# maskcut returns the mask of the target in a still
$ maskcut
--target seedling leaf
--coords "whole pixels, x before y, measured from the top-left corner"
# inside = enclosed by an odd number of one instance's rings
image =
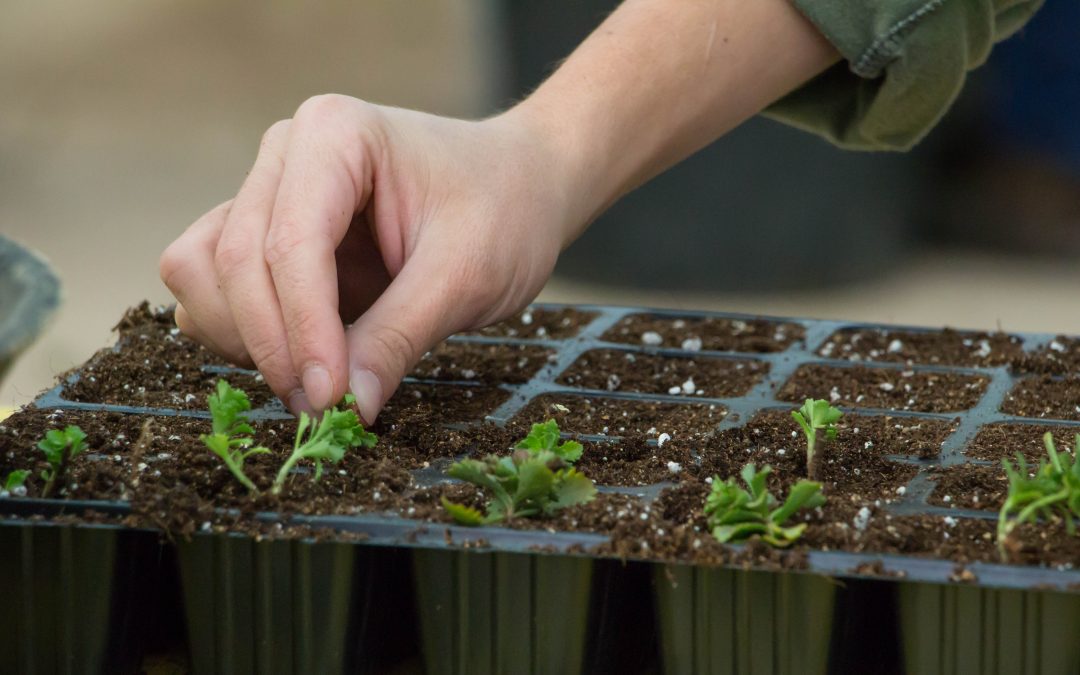
[[[444,496],[440,499],[444,508],[458,524],[469,526],[478,526],[484,524],[484,516],[476,509],[472,507],[452,502]]]
[[[805,523],[787,527],[783,526],[797,511],[822,505],[826,499],[820,494],[821,483],[801,480],[792,487],[786,500],[778,508],[776,499],[766,488],[767,477],[771,472],[771,467],[765,465],[759,472],[754,464],[748,464],[739,472],[748,490],[738,485],[734,478],[723,481],[714,476],[711,493],[706,498],[704,510],[713,535],[722,543],[736,543],[757,535],[765,542],[773,546],[784,547],[797,540],[805,528]]]
[[[840,419],[843,413],[837,408],[831,406],[829,402],[822,399],[811,399],[807,398],[800,409],[792,412],[792,416],[802,429],[807,441],[807,475],[811,478],[815,477],[815,456],[818,430],[824,431],[826,440],[830,441],[835,439],[837,435],[837,430],[835,425]]]
[[[50,497],[59,479],[63,476],[70,461],[85,450],[84,442],[87,435],[78,426],[70,425],[62,430],[57,429],[49,430],[37,446],[44,454],[49,467],[41,472],[41,476],[45,481],[42,493],[42,497]]]
[[[272,492],[279,495],[289,474],[296,464],[306,459],[313,461],[315,468],[313,480],[318,482],[323,472],[323,462],[336,463],[341,461],[348,449],[358,447],[372,448],[377,442],[377,437],[364,429],[355,411],[350,406],[356,401],[348,394],[340,406],[325,411],[319,421],[315,423],[306,413],[301,412],[294,444],[294,450],[281,467],[273,483]]]
[[[474,484],[489,493],[490,499],[483,522],[492,523],[508,518],[550,515],[561,509],[586,502],[594,498],[596,491],[592,481],[569,466],[581,455],[581,445],[571,441],[559,444],[559,429],[553,419],[543,424],[534,424],[528,437],[519,442],[512,453],[506,456],[487,455],[483,460],[466,459],[453,464],[446,472],[452,477]],[[450,514],[461,521],[455,513]]]
[[[26,480],[29,476],[31,472],[27,470],[14,470],[8,474],[8,475],[4,481],[3,487],[4,491],[10,493],[19,488],[24,486]]]
[[[1043,438],[1047,459],[1041,459],[1033,477],[1022,454],[1017,452],[1015,467],[1007,460],[1003,460],[1003,468],[1009,484],[1006,498],[999,512],[997,531],[997,541],[1000,555],[1003,561],[1008,561],[1010,536],[1017,525],[1024,523],[1036,523],[1040,517],[1046,520],[1062,520],[1069,534],[1074,535],[1076,531],[1076,520],[1080,518],[1080,464],[1073,455],[1058,452],[1051,433],[1047,432]],[[1080,447],[1080,434],[1076,434],[1074,451]]]
[[[543,423],[532,425],[530,433],[515,446],[518,449],[525,449],[536,452],[541,451],[550,451],[568,464],[572,464],[580,458],[584,448],[579,442],[571,440],[560,443],[560,431],[557,423],[553,418]]]

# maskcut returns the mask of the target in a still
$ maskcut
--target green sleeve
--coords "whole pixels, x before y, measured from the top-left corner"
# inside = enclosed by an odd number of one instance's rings
[[[912,147],[937,123],[958,95],[968,71],[984,63],[994,43],[1017,31],[1034,13],[1044,0],[791,0],[840,52],[844,60],[766,109],[765,115],[820,135],[845,148],[867,150],[903,150]]]

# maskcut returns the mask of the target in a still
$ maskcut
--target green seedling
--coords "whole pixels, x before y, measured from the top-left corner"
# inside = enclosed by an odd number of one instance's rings
[[[583,445],[576,441],[570,440],[560,443],[560,430],[557,423],[554,419],[550,419],[546,422],[541,424],[533,424],[529,434],[515,445],[515,449],[524,449],[534,451],[540,451],[545,450],[553,453],[568,464],[572,464],[582,457]]]
[[[767,465],[758,471],[753,463],[744,466],[740,474],[748,489],[741,488],[733,477],[724,482],[714,476],[711,493],[707,497],[704,510],[713,536],[722,543],[737,543],[758,535],[764,542],[776,547],[786,547],[798,539],[806,528],[805,523],[787,527],[783,526],[799,509],[819,507],[825,503],[820,483],[802,480],[793,485],[784,503],[777,507],[778,501],[766,488],[766,480],[772,468]]]
[[[545,423],[533,425],[530,435],[519,442],[509,456],[488,455],[483,460],[467,459],[457,462],[448,469],[448,475],[481,487],[492,496],[485,514],[474,508],[441,498],[443,506],[457,523],[471,526],[489,524],[516,517],[538,517],[549,516],[562,509],[590,501],[595,497],[596,489],[592,481],[571,466],[582,454],[582,444],[572,441],[559,444],[559,428],[553,419]]]
[[[1016,526],[1022,523],[1035,523],[1041,517],[1049,521],[1063,521],[1069,535],[1076,535],[1076,519],[1080,518],[1080,463],[1066,453],[1058,453],[1051,433],[1047,432],[1042,439],[1049,459],[1041,459],[1033,476],[1029,475],[1028,466],[1022,454],[1018,452],[1016,466],[1012,465],[1007,459],[1003,459],[1003,466],[1009,483],[1007,497],[999,513],[997,532],[997,544],[1002,560],[1007,561],[1010,535]],[[1074,448],[1080,447],[1080,434],[1076,434]]]
[[[273,494],[280,494],[289,473],[297,463],[305,459],[314,461],[315,469],[313,480],[318,481],[321,477],[323,470],[323,462],[338,463],[350,447],[373,447],[377,441],[377,437],[364,429],[356,413],[352,408],[355,403],[355,397],[348,393],[340,407],[333,408],[325,412],[317,424],[305,413],[301,412],[293,452],[282,466],[273,484],[272,490]],[[308,432],[306,440],[304,432]]]
[[[41,472],[41,476],[45,483],[41,493],[42,497],[47,498],[51,496],[58,483],[61,483],[70,461],[75,457],[85,451],[84,443],[86,436],[79,426],[69,425],[64,430],[56,429],[48,431],[45,436],[36,446],[44,453],[49,467]]]
[[[252,406],[245,392],[234,388],[224,380],[218,380],[216,392],[207,398],[212,418],[212,435],[200,435],[200,440],[225,463],[232,475],[246,488],[253,493],[259,491],[244,471],[244,462],[249,456],[270,453],[269,449],[261,446],[251,447],[254,443],[252,436],[253,431],[246,414]]]
[[[827,401],[820,399],[807,399],[801,409],[792,412],[792,416],[801,427],[807,440],[807,476],[812,479],[817,477],[818,471],[818,462],[816,462],[816,448],[819,431],[824,430],[826,440],[834,440],[837,434],[836,423],[842,416],[842,411],[830,405]]]
[[[24,488],[25,483],[31,472],[27,470],[14,470],[7,475],[3,483],[3,491],[11,494],[20,488]]]

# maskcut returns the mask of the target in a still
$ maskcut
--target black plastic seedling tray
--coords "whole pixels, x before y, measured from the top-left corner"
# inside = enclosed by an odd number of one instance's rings
[[[411,664],[434,673],[535,672],[633,672],[654,667],[668,673],[958,672],[1077,672],[1080,649],[1071,647],[1080,625],[1080,570],[974,562],[960,568],[954,561],[868,552],[808,551],[800,569],[785,571],[613,559],[594,553],[609,537],[599,534],[494,527],[468,528],[381,514],[310,516],[259,513],[257,519],[351,534],[349,541],[259,540],[243,535],[203,534],[175,544],[190,653],[196,672],[338,672],[380,669],[419,643]],[[497,385],[511,394],[486,420],[503,425],[541,394],[717,405],[727,412],[714,431],[745,424],[761,411],[798,407],[775,396],[801,365],[852,367],[853,361],[820,356],[821,347],[838,330],[925,331],[929,329],[713,313],[580,305],[591,317],[573,336],[562,339],[458,335],[452,343],[543,346],[555,353],[525,383]],[[129,578],[154,584],[162,555],[146,532],[109,526],[48,524],[51,517],[91,510],[120,516],[130,510],[126,503],[13,499],[0,500],[8,518],[0,529],[6,549],[3,596],[24,598],[12,630],[0,631],[0,654],[19,661],[18,672],[67,671],[62,663],[125,663],[115,652],[138,636],[130,615],[145,610],[146,594],[117,592],[125,584],[112,561],[131,558],[122,549],[138,539],[140,570]],[[1017,417],[999,412],[1019,376],[1006,365],[984,368],[869,360],[857,364],[882,369],[984,376],[988,383],[974,407],[956,412],[930,413],[871,408],[844,409],[861,415],[946,421],[955,425],[936,458],[889,457],[918,469],[900,497],[882,506],[886,513],[991,520],[997,514],[929,504],[931,468],[991,464],[966,457],[962,449],[986,425],[997,422],[1080,427],[1078,420]],[[747,394],[737,397],[637,393],[571,387],[556,381],[582,354],[596,349],[699,359],[757,361],[768,369]],[[601,336],[625,318],[639,314],[674,319],[712,318],[785,322],[801,327],[805,335],[780,351],[763,353],[680,349],[605,341]],[[26,595],[43,545],[61,576],[93,557],[88,573],[114,580],[112,590],[90,583],[90,597],[69,593],[47,620],[34,613],[39,605]],[[205,412],[66,401],[61,384],[32,403],[42,409],[110,411],[136,415],[208,417]],[[110,619],[94,634],[58,644],[50,637],[80,614],[92,623]],[[412,473],[420,487],[444,482],[448,456]],[[600,488],[653,501],[670,482],[645,486]],[[1050,334],[1015,334],[1024,352],[1035,353],[1055,339]],[[255,420],[288,418],[277,403],[253,411]],[[410,380],[438,387],[478,387],[475,381]],[[585,435],[582,440],[610,442],[616,435]],[[557,311],[563,306],[537,304],[536,309]]]

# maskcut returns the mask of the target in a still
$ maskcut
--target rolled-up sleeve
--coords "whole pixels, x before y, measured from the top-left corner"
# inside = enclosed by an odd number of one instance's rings
[[[792,0],[838,50],[844,60],[766,109],[765,115],[823,136],[841,147],[866,150],[906,150],[915,144],[938,122],[956,98],[969,71],[985,62],[994,43],[1016,32],[1041,5],[1044,0]]]

